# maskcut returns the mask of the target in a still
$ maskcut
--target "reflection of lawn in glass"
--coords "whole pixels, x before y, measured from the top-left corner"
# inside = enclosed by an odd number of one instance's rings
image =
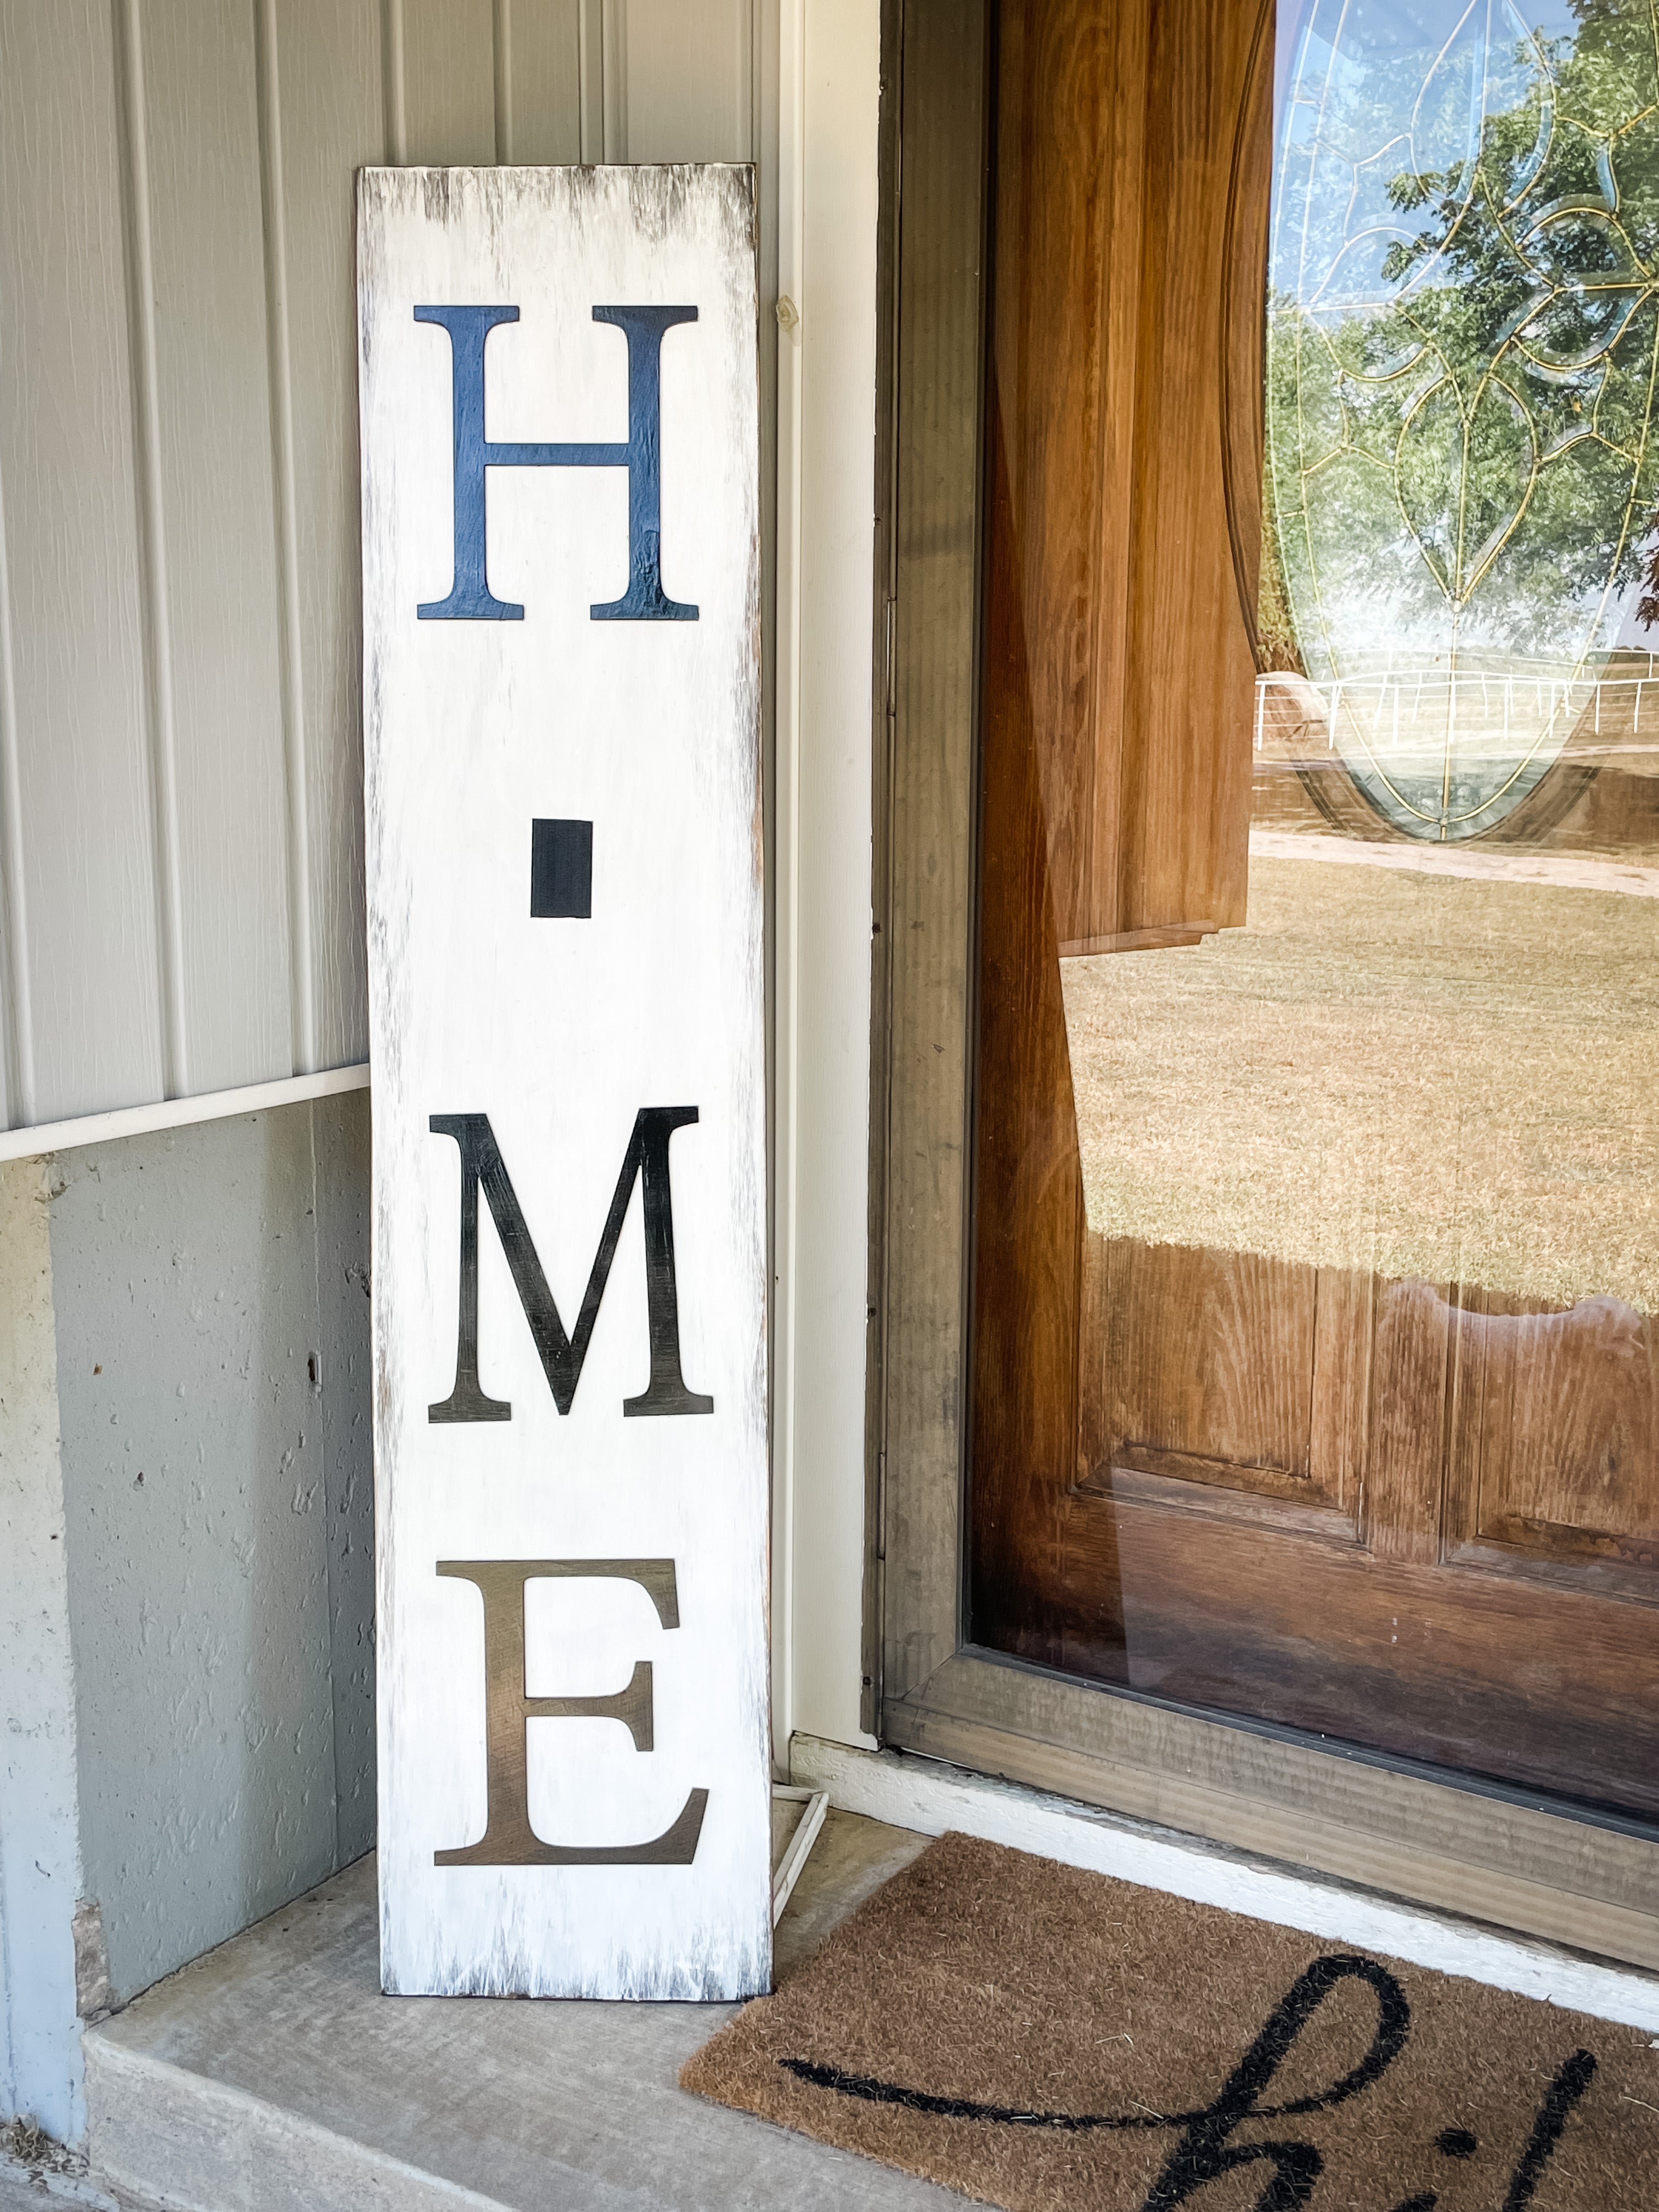
[[[1648,1312],[1659,1311],[1659,900],[1608,892],[1461,879],[1357,866],[1253,859],[1248,925],[1193,948],[1068,960],[1061,963],[1089,1224],[1105,1236],[1267,1254],[1296,1261],[1474,1284],[1550,1304],[1607,1291]]]

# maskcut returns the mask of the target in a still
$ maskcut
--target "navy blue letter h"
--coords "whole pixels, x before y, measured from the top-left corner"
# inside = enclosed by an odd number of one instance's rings
[[[453,573],[447,598],[417,606],[421,619],[522,620],[524,606],[499,600],[490,592],[486,571],[486,470],[503,466],[625,467],[629,471],[629,575],[623,598],[589,608],[593,620],[697,620],[698,607],[666,598],[660,579],[660,349],[666,328],[698,319],[696,307],[593,307],[593,320],[618,326],[626,337],[629,365],[629,434],[627,444],[489,442],[484,433],[484,350],[489,332],[495,325],[518,321],[517,306],[415,307],[415,320],[443,325],[451,339],[453,408]]]

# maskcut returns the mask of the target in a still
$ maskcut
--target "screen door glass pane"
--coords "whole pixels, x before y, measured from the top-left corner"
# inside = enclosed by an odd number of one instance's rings
[[[1086,125],[1036,125],[1030,82],[1089,10],[1005,5],[999,49],[988,542],[974,1399],[972,1632],[977,1641],[1121,1687],[1659,1819],[1659,1492],[1655,1370],[1659,1242],[1659,29],[1649,2],[1289,0],[1217,82],[1226,122],[1180,95],[1179,5],[1124,30]],[[1103,393],[1097,428],[1060,432],[1030,345],[1040,308]],[[1063,131],[1086,129],[1111,188],[1095,233],[1059,181]],[[1193,131],[1224,243],[1206,263],[1202,208],[1161,204],[1169,155]],[[1234,604],[1204,599],[1205,547],[1225,547]],[[1053,321],[1060,298],[1085,299],[1090,341]],[[1173,350],[1183,313],[1210,371]]]

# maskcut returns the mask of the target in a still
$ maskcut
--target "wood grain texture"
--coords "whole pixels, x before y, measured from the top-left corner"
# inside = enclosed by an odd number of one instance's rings
[[[1195,1455],[1253,1472],[1257,1487],[1273,1487],[1305,1501],[1336,1502],[1325,1470],[1311,1465],[1311,1413],[1316,1290],[1316,1273],[1247,1255],[1228,1255],[1113,1240],[1108,1261],[1109,1287],[1104,1298],[1114,1389],[1109,1407],[1109,1449],[1115,1460],[1140,1447],[1170,1455]]]
[[[1126,1444],[1107,1463],[1079,1481],[1076,1495],[1142,1504],[1278,1531],[1293,1530],[1339,1543],[1358,1542],[1352,1516],[1339,1508],[1309,1501],[1291,1482],[1268,1470],[1193,1455],[1156,1453]]]
[[[1082,1182],[1059,961],[1067,951],[1186,937],[1243,917],[1252,666],[1232,573],[1222,454],[1221,266],[1250,37],[1194,0],[1108,9],[1094,0],[1013,0],[998,16],[990,370],[988,391],[973,1323],[973,1447],[970,1614],[975,1636],[1034,1659],[1057,1658],[1059,1564],[1073,1488],[1123,1427],[1123,1367],[1080,1322],[1118,1308],[1085,1258]],[[1129,1420],[1130,1442],[1190,1452],[1231,1381],[1278,1394],[1274,1407],[1239,1406],[1252,1456],[1292,1484],[1307,1480],[1314,1282],[1307,1279],[1303,1319],[1310,1350],[1297,1382],[1224,1335],[1212,1388],[1199,1377],[1188,1419]],[[1135,1339],[1144,1359],[1181,1362],[1200,1335],[1184,1333],[1164,1347],[1150,1330]],[[1110,1607],[1093,1632],[1110,1641]]]
[[[1312,1740],[1286,1740],[1154,1701],[1103,1696],[1095,1685],[969,1649],[958,1654],[908,1706],[908,1712],[1012,1733],[1023,1724],[1051,1756],[1042,1784],[1090,1802],[1113,1802],[1095,1787],[1072,1788],[1056,1778],[1067,1768],[1081,1782],[1093,1765],[1135,1771],[1141,1794],[1123,1808],[1187,1832],[1338,1872],[1379,1889],[1398,1888],[1384,1871],[1394,1850],[1408,1860],[1437,1854],[1462,1861],[1469,1875],[1507,1873],[1528,1885],[1646,1914],[1654,1957],[1659,1960],[1659,1842],[1626,1826],[1587,1823],[1547,1802],[1448,1786],[1425,1770],[1340,1757]],[[1350,1855],[1340,1868],[1321,1854],[1340,1838]],[[1238,1818],[1246,1807],[1272,1820],[1248,1826]],[[1298,1829],[1309,1836],[1306,1855],[1295,1847]],[[986,1773],[1021,1771],[988,1765]],[[908,1729],[896,1740],[915,1746]]]
[[[1088,933],[1097,780],[1115,795],[1114,731],[1099,732],[1094,654],[1105,404],[1103,348],[1109,295],[1108,246],[1113,214],[1129,228],[1113,161],[1113,124],[1138,125],[1140,112],[1126,84],[1121,103],[1111,97],[1117,60],[1109,12],[1094,7],[1004,5],[998,13],[991,330],[993,372],[987,428],[1000,458],[990,464],[988,617],[1017,625],[1024,647],[1017,671],[1003,661],[987,690],[987,728],[1022,705],[1031,724],[1060,935],[1071,939]],[[1113,347],[1111,366],[1120,386],[1133,377],[1136,317],[1128,317],[1127,358]],[[1122,180],[1138,212],[1140,179],[1138,140]],[[1118,12],[1126,36],[1133,37],[1145,9],[1133,6]],[[1125,454],[1118,450],[1111,493],[1121,492]],[[1024,690],[1023,702],[1004,693],[1010,680]],[[1122,532],[1109,527],[1104,541],[1115,548]],[[1114,445],[1127,444],[1120,422]],[[1115,915],[1093,926],[1118,927]]]
[[[1010,568],[1009,489],[998,408],[990,410],[990,513],[986,605],[979,945],[979,1074],[975,1134],[973,1286],[973,1449],[970,1617],[975,1638],[991,1641],[981,1621],[997,1622],[1010,1648],[1036,1660],[1056,1656],[1047,1619],[1056,1574],[1054,1513],[1078,1474],[1081,1273],[1085,1219],[1038,755],[1030,710],[1024,611]]]
[[[1257,616],[1261,565],[1266,374],[1265,337],[1272,176],[1273,101],[1278,9],[1269,3],[1258,6],[1251,49],[1246,63],[1240,117],[1234,143],[1223,264],[1221,388],[1224,477],[1232,562],[1244,628],[1258,665]]]
[[[1360,1547],[1324,1541],[1293,1528],[1246,1528],[1134,1499],[1079,1500],[1066,1527],[1066,1585],[1075,1595],[1079,1626],[1064,1641],[1066,1667],[1200,1708],[1238,1713],[1521,1785],[1607,1802],[1650,1820],[1659,1814],[1659,1772],[1653,1757],[1652,1717],[1659,1695],[1659,1645],[1650,1610],[1589,1591],[1553,1591],[1542,1605],[1534,1587],[1497,1575],[1383,1559]],[[1122,1611],[1124,1661],[1115,1641],[1098,1652],[1087,1632],[1109,1577]]]
[[[1659,1691],[1652,1353],[1648,1324],[1610,1298],[1539,1314],[1495,1295],[1089,1236],[1079,1331],[1083,1477],[1068,1495],[1057,1482],[1019,1492],[1030,1521],[1023,1549],[1051,1544],[1063,1558],[1060,1576],[1006,1626],[988,1609],[975,1617],[980,1640],[1031,1657],[1034,1631],[1068,1669],[1113,1683],[1653,1814],[1653,1712]]]
[[[359,216],[370,970],[374,1054],[379,1723],[383,1980],[389,1990],[708,1998],[749,1995],[769,1980],[764,1081],[760,809],[758,434],[752,172],[709,169],[366,171]],[[428,1127],[433,1114],[487,1112],[555,1300],[574,1322],[638,1109],[679,1103],[696,1110],[670,1156],[681,1352],[687,1384],[714,1401],[698,1419],[623,1419],[653,1365],[641,1292],[646,1245],[632,1201],[568,1414],[557,1413],[493,1229],[479,1232],[480,1377],[513,1413],[483,1427],[430,1422],[457,1370],[459,1149]],[[593,623],[629,573],[627,481],[611,468],[500,468],[488,490],[490,580],[525,605],[522,621],[418,621],[453,574],[452,380],[445,335],[413,319],[415,305],[477,295],[519,306],[487,356],[486,419],[496,439],[615,438],[629,422],[626,352],[592,307],[618,300],[696,304],[698,319],[671,331],[661,351],[662,579],[697,620]],[[487,1827],[483,1608],[466,1561],[609,1562],[612,1579],[530,1580],[524,1596],[521,1693],[550,1701],[528,1727],[526,1825],[545,1846],[608,1850],[696,1833],[689,1863],[434,1863],[478,1844]],[[592,918],[531,918],[530,823],[540,816],[593,823]],[[559,1698],[609,1698],[649,1667],[652,1699],[609,1720],[556,1717]]]
[[[1368,1449],[1365,1464],[1363,1526],[1367,1544],[1377,1555],[1431,1564],[1440,1557],[1446,1419],[1453,1320],[1447,1287],[1411,1280],[1379,1285],[1375,1295]]]
[[[1445,1536],[1450,1555],[1560,1585],[1589,1587],[1659,1603],[1659,1438],[1656,1434],[1652,1322],[1616,1298],[1588,1298],[1563,1311],[1528,1311],[1522,1300],[1465,1291],[1457,1314],[1454,1355],[1457,1387],[1449,1451]]]
[[[1371,1279],[1249,1255],[1090,1236],[1085,1243],[1082,1354],[1085,1379],[1079,1460],[1084,1486],[1103,1495],[1175,1496],[1169,1485],[1177,1480],[1235,1494],[1232,1499],[1206,1498],[1206,1510],[1243,1510],[1242,1498],[1279,1502],[1296,1510],[1305,1526],[1355,1535],[1365,1468]],[[1130,1478],[1155,1478],[1155,1490]]]
[[[1369,1422],[1376,1285],[1373,1277],[1349,1270],[1322,1268],[1316,1272],[1313,1370],[1310,1392],[1310,1471],[1331,1500],[1358,1522],[1369,1450]]]
[[[1223,451],[1224,301],[1249,331],[1256,329],[1260,301],[1226,283],[1235,156],[1261,9],[1227,0],[1154,0],[1147,62],[1146,184],[1141,273],[1142,330],[1137,357],[1133,580],[1122,692],[1124,804],[1118,875],[1120,927],[1171,926],[1201,915],[1223,928],[1244,921],[1254,660],[1241,611],[1229,529]]]
[[[1084,0],[1010,0],[998,50],[994,283],[988,454],[974,1324],[971,1634],[996,1650],[1159,1695],[1652,1814],[1659,1489],[1650,1324],[1609,1297],[1557,1312],[1437,1281],[1089,1232],[1077,1193],[1079,1141],[1059,962],[1079,948],[1116,951],[1243,919],[1251,658],[1246,620],[1260,539],[1261,325],[1271,124],[1268,18],[1260,9],[1163,0],[1109,12]],[[1136,1140],[1152,1148],[1181,1141],[1151,1126]]]
[[[876,1540],[886,1556],[882,1609],[884,1696],[902,1696],[949,1660],[959,1643],[968,1390],[965,1350],[969,1223],[965,1134],[971,1093],[979,442],[985,144],[983,7],[952,0],[918,0],[905,11],[900,198],[908,224],[896,272],[898,379],[893,429],[892,692],[886,772],[875,796],[886,818],[886,873],[877,896],[890,961],[890,1018],[875,1047],[885,1058],[889,1094],[879,1164],[887,1386],[878,1451],[884,1501]]]
[[[1118,9],[1091,0],[1018,0],[999,17],[992,392],[1008,489],[990,525],[1010,538],[998,588],[1018,598],[1026,641],[1026,674],[1061,955],[1142,944],[1146,931],[1201,933],[1243,921],[1254,663],[1232,547],[1249,517],[1234,517],[1224,443],[1260,447],[1260,403],[1240,400],[1241,367],[1260,346],[1268,142],[1247,100],[1261,11],[1195,0],[1139,0]]]

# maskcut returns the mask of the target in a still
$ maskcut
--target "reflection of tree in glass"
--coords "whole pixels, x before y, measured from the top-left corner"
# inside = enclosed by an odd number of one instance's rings
[[[1282,586],[1310,674],[1346,677],[1386,657],[1456,653],[1466,665],[1546,660],[1572,666],[1611,643],[1621,599],[1638,574],[1659,489],[1651,423],[1659,345],[1659,78],[1651,0],[1574,0],[1571,36],[1528,35],[1482,55],[1488,99],[1497,78],[1512,96],[1481,120],[1471,155],[1439,169],[1397,170],[1385,188],[1394,220],[1344,242],[1337,258],[1286,271],[1279,257],[1269,309],[1268,446]],[[1321,89],[1319,130],[1342,148],[1455,143],[1468,85],[1436,57],[1424,76],[1372,66],[1329,74]],[[1360,247],[1392,232],[1360,283],[1343,283]],[[1304,204],[1316,222],[1324,208],[1311,189]]]

